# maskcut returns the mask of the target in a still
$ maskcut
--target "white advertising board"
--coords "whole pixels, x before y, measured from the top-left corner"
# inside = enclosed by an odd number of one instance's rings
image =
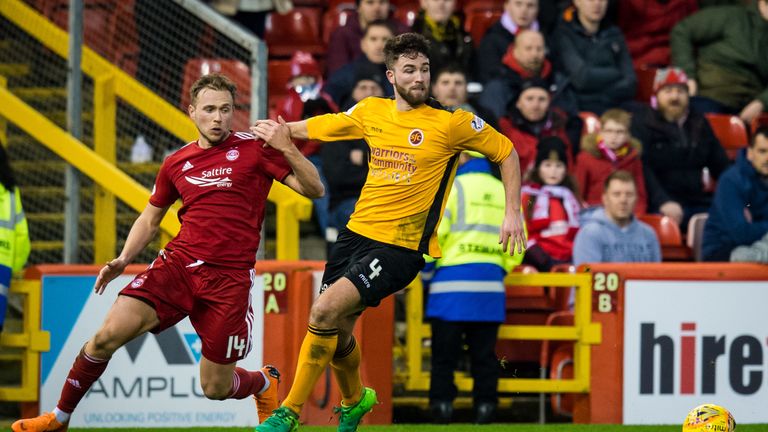
[[[199,378],[199,368],[201,343],[188,318],[158,335],[148,333],[115,352],[105,372],[81,401],[70,422],[71,427],[107,428],[126,427],[162,427],[253,426],[258,423],[254,399],[211,401],[203,396]],[[58,401],[62,385],[75,358],[86,341],[96,332],[120,289],[133,279],[133,275],[124,275],[111,282],[103,296],[95,295],[91,292],[96,276],[45,276],[42,280],[42,327],[51,333],[51,350],[42,355],[40,401],[41,411],[51,411]],[[239,362],[240,366],[250,370],[260,369],[263,356],[263,280],[257,276],[252,293],[254,314],[253,347],[247,358]]]
[[[630,280],[625,283],[623,418],[624,424],[681,424],[690,409],[703,403],[713,403],[729,408],[738,423],[768,423],[768,319],[765,314],[768,303],[768,287],[765,282],[721,281],[672,281]]]

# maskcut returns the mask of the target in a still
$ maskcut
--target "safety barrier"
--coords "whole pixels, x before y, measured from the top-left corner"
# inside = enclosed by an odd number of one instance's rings
[[[21,353],[3,354],[3,360],[16,361],[21,361],[21,386],[0,387],[0,401],[34,401],[38,399],[40,360],[40,353],[50,349],[50,336],[48,332],[41,330],[41,285],[39,280],[16,280],[11,283],[10,293],[23,295],[23,317],[21,333],[10,333],[6,331],[0,334],[0,346],[6,348],[21,348]]]
[[[117,97],[122,100],[184,142],[194,139],[198,135],[195,126],[185,114],[168,103],[130,76],[84,45],[82,51],[82,71],[94,79],[94,151],[91,150],[23,102],[0,85],[0,115],[22,129],[79,170],[93,179],[100,189],[94,196],[94,263],[101,263],[113,258],[116,241],[116,211],[115,196],[137,211],[143,211],[150,192],[116,168],[116,127]],[[297,259],[299,255],[299,220],[308,220],[311,215],[311,201],[276,182],[267,198],[277,206],[277,259]],[[0,4],[0,14],[63,58],[67,57],[69,35],[23,2],[18,0],[2,0]],[[180,226],[177,216],[177,207],[172,207],[160,226],[167,234],[176,235]]]
[[[574,393],[585,393],[590,391],[590,346],[601,343],[601,324],[591,322],[592,307],[591,296],[591,276],[587,274],[545,273],[530,274],[510,273],[505,280],[505,284],[512,287],[539,286],[557,287],[557,289],[576,288],[574,326],[512,325],[502,325],[499,332],[499,339],[540,340],[551,340],[574,341],[574,379],[561,379],[503,378],[499,380],[499,392]],[[429,352],[425,349],[423,341],[431,336],[430,326],[424,323],[423,312],[423,289],[418,277],[407,289],[406,299],[407,305],[407,331],[406,348],[407,378],[404,383],[406,390],[425,391],[429,389],[429,372],[423,369],[424,357]],[[460,391],[468,391],[472,390],[472,378],[458,372],[455,383]]]

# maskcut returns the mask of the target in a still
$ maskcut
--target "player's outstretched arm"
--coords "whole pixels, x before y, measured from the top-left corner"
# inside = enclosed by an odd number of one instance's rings
[[[296,139],[307,140],[308,138],[308,132],[306,119],[301,121],[291,122],[286,123],[287,126],[290,132],[290,138]],[[267,119],[265,120],[257,120],[254,125],[251,129],[263,124],[269,124],[275,120]]]
[[[145,208],[134,223],[128,235],[120,256],[109,262],[101,269],[94,285],[94,291],[98,294],[102,294],[106,288],[107,284],[121,274],[125,268],[149,243],[156,236],[160,224],[169,207],[161,208],[156,207],[151,204],[147,204]]]
[[[522,253],[525,249],[527,242],[525,234],[523,216],[521,212],[521,176],[518,156],[514,148],[509,156],[499,164],[503,185],[504,183],[506,201],[505,208],[505,216],[501,229],[499,242],[502,246],[502,248],[506,253],[508,246],[510,255],[516,253]]]
[[[278,117],[278,123],[273,120],[262,121],[250,128],[254,135],[263,140],[270,146],[281,152],[293,171],[282,183],[299,193],[310,198],[318,198],[323,196],[325,191],[317,169],[296,147],[292,141],[288,125],[282,117]]]

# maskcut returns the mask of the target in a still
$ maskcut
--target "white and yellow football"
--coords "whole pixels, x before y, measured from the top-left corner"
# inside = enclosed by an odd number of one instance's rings
[[[691,410],[685,419],[682,429],[683,432],[734,432],[736,429],[736,424],[734,418],[728,410],[720,406],[713,404],[703,404]]]

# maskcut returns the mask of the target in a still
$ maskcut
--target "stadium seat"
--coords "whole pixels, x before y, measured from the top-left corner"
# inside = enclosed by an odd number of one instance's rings
[[[539,364],[540,368],[540,378],[561,379],[568,379],[573,377],[572,365],[573,361],[573,341],[542,340]],[[572,394],[551,394],[552,412],[557,415],[572,415],[573,398]],[[548,326],[574,326],[574,314],[570,311],[557,311],[549,315],[544,324]],[[539,400],[539,422],[544,423],[546,419],[546,394],[541,393]]]
[[[599,132],[601,127],[599,117],[595,113],[584,111],[579,112],[579,116],[583,122],[582,132],[582,136],[587,134]]]
[[[753,119],[750,126],[750,131],[751,135],[754,135],[758,128],[762,126],[768,126],[768,113],[763,113]]]
[[[503,12],[504,0],[466,0],[461,8],[463,11],[465,16],[468,16],[474,12],[483,11]]]
[[[638,216],[641,221],[649,225],[656,232],[662,251],[662,257],[663,261],[675,261],[690,260],[691,256],[691,252],[683,242],[681,231],[677,223],[669,217],[658,214],[647,214]]]
[[[649,66],[643,66],[645,67],[634,69],[637,77],[637,86],[635,100],[649,105],[651,98],[653,95],[653,86],[657,69],[657,68]]]
[[[184,75],[182,89],[189,89],[193,82],[202,76],[211,73],[223,73],[233,80],[238,89],[235,104],[236,109],[234,115],[232,127],[235,130],[247,130],[250,123],[249,119],[251,94],[251,76],[249,68],[246,64],[237,60],[227,59],[213,59],[195,58],[189,60],[186,64],[184,70]],[[190,102],[190,96],[188,91],[183,91],[181,95],[181,108],[185,113]]]
[[[497,10],[483,10],[477,9],[466,15],[464,26],[465,31],[471,36],[475,47],[479,46],[480,42],[488,29],[490,27],[501,18],[502,12]]]
[[[408,3],[404,3],[397,6],[394,11],[393,18],[409,27],[412,27],[419,12],[420,8],[418,3],[412,4]]]
[[[327,9],[349,9],[356,10],[356,0],[328,0]]]
[[[704,227],[708,218],[708,213],[698,213],[693,215],[689,221],[687,229],[686,242],[687,246],[691,249],[694,261],[698,262],[702,261],[702,243]]]
[[[734,160],[739,149],[747,147],[749,139],[746,127],[740,118],[734,115],[708,113],[705,115],[716,136],[730,158]]]
[[[346,25],[347,21],[353,17],[355,14],[354,2],[351,6],[348,4],[341,4],[336,7],[330,8],[323,14],[323,28],[322,35],[324,44],[328,45],[332,32],[339,27]]]
[[[298,7],[283,15],[273,12],[269,13],[266,20],[264,37],[267,45],[270,57],[289,57],[297,50],[307,51],[314,55],[323,55],[325,51],[325,46],[322,40],[320,31],[321,17],[321,8]]]
[[[268,68],[267,72],[268,84],[268,98],[283,96],[288,92],[287,85],[292,76],[290,60],[273,60],[268,60]]]

